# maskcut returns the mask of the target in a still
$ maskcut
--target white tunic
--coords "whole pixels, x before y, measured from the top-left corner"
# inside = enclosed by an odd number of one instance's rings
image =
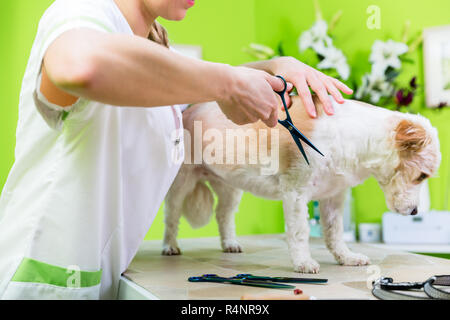
[[[107,299],[116,297],[120,274],[126,270],[151,224],[178,170],[184,156],[183,152],[181,111],[178,106],[151,108],[116,107],[80,98],[72,107],[62,109],[48,102],[39,92],[40,72],[43,57],[50,44],[65,31],[75,28],[91,28],[102,32],[134,34],[113,0],[56,0],[42,17],[31,53],[21,89],[14,165],[11,170],[0,199],[0,297],[4,299],[26,298],[53,299]]]

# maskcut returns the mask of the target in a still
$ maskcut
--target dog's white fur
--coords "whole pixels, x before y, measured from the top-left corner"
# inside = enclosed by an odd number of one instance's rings
[[[319,115],[318,119],[309,119],[300,100],[295,96],[290,111],[294,124],[305,133],[326,157],[322,157],[304,144],[311,165],[307,165],[287,130],[279,125],[272,130],[279,130],[279,171],[270,175],[261,175],[260,165],[251,164],[183,164],[181,169],[166,198],[165,211],[165,230],[163,255],[181,254],[176,240],[180,216],[184,215],[194,228],[207,224],[211,215],[214,201],[210,188],[205,184],[207,180],[219,199],[215,212],[224,252],[242,252],[235,235],[234,214],[237,210],[243,190],[265,198],[282,200],[288,246],[294,270],[298,272],[315,273],[319,272],[319,265],[310,255],[309,244],[308,201],[319,200],[322,227],[326,245],[339,263],[345,265],[365,265],[370,263],[368,257],[351,251],[342,239],[343,230],[342,209],[345,190],[361,183],[370,176],[374,176],[383,190],[389,209],[406,215],[411,214],[418,205],[421,181],[435,173],[441,158],[437,133],[426,118],[420,116],[395,112],[350,100],[341,105],[334,102],[335,116],[324,115],[320,102],[315,99]],[[194,137],[192,122],[202,121],[203,129],[214,128],[221,130],[240,127],[227,120],[215,102],[192,106],[184,114],[184,124],[189,133],[185,140],[206,146],[201,137]],[[240,128],[264,128],[260,122]],[[224,144],[224,154],[229,151]]]

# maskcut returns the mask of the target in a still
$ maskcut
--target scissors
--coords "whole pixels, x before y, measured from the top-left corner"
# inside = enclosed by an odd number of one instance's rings
[[[255,280],[262,281],[280,282],[285,283],[307,283],[314,284],[327,283],[329,279],[309,278],[302,278],[280,277],[257,276],[250,274],[238,274],[232,278],[241,279]]]
[[[252,286],[269,288],[286,289],[294,289],[296,286],[279,283],[266,281],[252,280],[244,278],[240,278],[230,277],[232,278],[221,277],[215,274],[205,274],[201,276],[188,277],[188,282],[206,282],[227,283],[237,285]]]
[[[281,98],[286,114],[286,120],[278,120],[279,123],[289,130],[292,136],[299,149],[307,163],[309,166],[309,161],[307,157],[303,147],[300,140],[301,140],[321,155],[324,156],[312,143],[312,142],[303,135],[294,125],[289,114],[286,102],[284,97],[287,90],[287,82],[282,76],[278,75],[276,77],[280,78],[284,83],[284,89],[281,91],[275,91]]]

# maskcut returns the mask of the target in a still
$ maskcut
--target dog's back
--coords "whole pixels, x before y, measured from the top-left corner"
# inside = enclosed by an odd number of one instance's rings
[[[183,124],[188,133],[185,138],[189,141],[186,151],[186,163],[195,163],[194,154],[195,150],[205,150],[211,143],[214,137],[205,133],[209,130],[221,135],[223,139],[219,141],[213,141],[216,149],[220,149],[221,157],[220,166],[229,169],[235,169],[235,163],[229,159],[238,152],[238,147],[245,148],[245,163],[240,163],[239,166],[245,165],[250,168],[256,169],[260,168],[258,163],[254,164],[250,163],[252,138],[258,145],[258,151],[263,144],[269,155],[275,151],[279,159],[278,173],[282,173],[293,167],[305,167],[306,165],[290,133],[280,124],[273,128],[269,128],[261,121],[251,124],[240,126],[235,124],[224,115],[216,102],[210,102],[191,106],[183,114]],[[314,119],[307,114],[300,97],[294,95],[289,112],[295,126],[325,154],[327,159],[332,160],[332,155],[338,155],[341,159],[344,152],[354,153],[350,150],[352,145],[361,146],[357,138],[373,134],[373,123],[381,124],[388,128],[400,114],[357,101],[347,100],[342,106],[333,101],[336,115],[330,116],[325,115],[320,100],[314,97],[318,118]],[[226,139],[231,133],[245,135],[245,145],[228,144]],[[323,162],[323,158],[306,146],[305,150],[312,166],[318,161]],[[285,118],[285,112],[280,109],[279,115],[280,120]],[[205,137],[199,142],[200,135]],[[271,141],[274,137],[278,141]]]

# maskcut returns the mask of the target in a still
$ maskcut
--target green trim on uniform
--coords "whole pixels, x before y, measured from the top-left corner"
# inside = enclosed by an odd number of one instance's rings
[[[63,120],[61,121],[66,121],[64,120],[68,117],[69,113],[70,112],[64,111],[63,111],[61,119]]]
[[[49,264],[36,260],[28,258],[24,258],[15,273],[11,281],[18,282],[42,283],[61,287],[74,288],[82,288],[95,286],[100,284],[101,278],[102,270],[92,272],[90,271],[86,271],[76,270],[76,268],[69,269]]]

